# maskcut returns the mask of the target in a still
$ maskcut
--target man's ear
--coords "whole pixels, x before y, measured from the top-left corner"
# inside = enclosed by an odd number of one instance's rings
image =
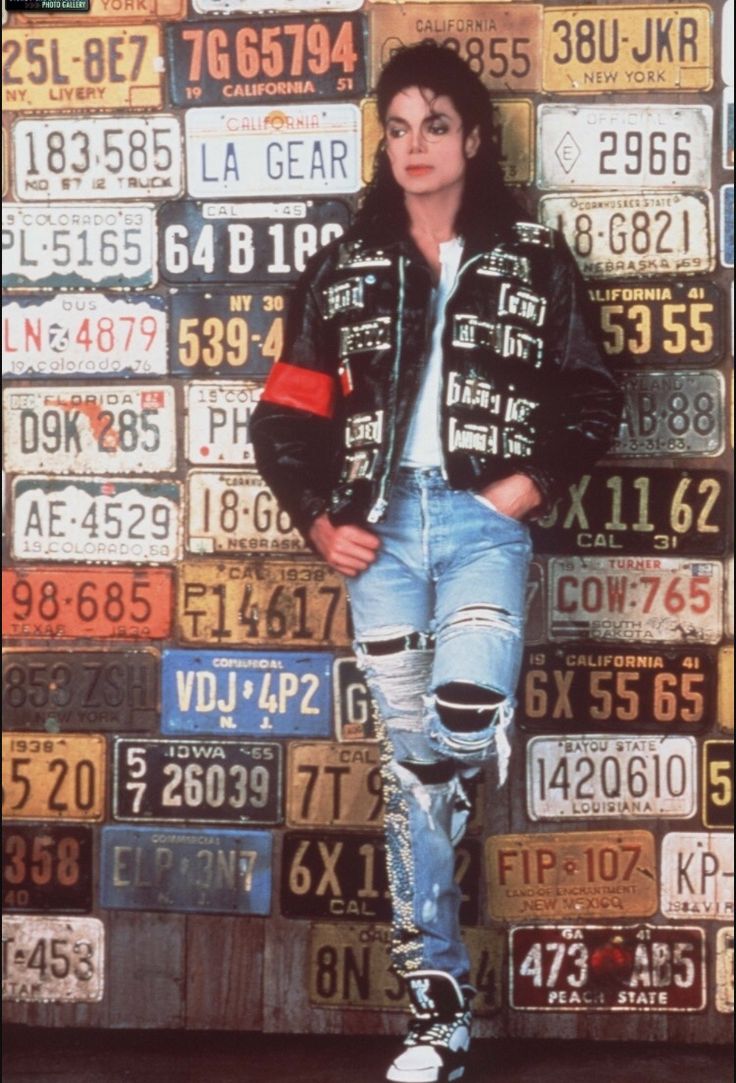
[[[470,133],[466,136],[464,146],[465,156],[469,159],[475,156],[480,146],[480,136],[479,127],[475,126]]]

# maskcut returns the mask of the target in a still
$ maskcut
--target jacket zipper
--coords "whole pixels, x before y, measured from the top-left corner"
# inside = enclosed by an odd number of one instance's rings
[[[377,499],[373,504],[366,518],[367,522],[374,523],[380,521],[388,505],[388,489],[393,469],[393,461],[396,424],[390,425],[389,436],[389,442]],[[394,416],[396,401],[398,397],[399,369],[400,359],[403,343],[403,321],[405,297],[405,258],[402,254],[399,258],[399,285],[398,314],[393,373],[394,395]]]

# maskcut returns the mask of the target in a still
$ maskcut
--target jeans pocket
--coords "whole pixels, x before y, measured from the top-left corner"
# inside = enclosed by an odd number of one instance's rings
[[[526,523],[523,521],[507,514],[499,510],[491,500],[479,493],[471,491],[469,494],[484,507],[506,522],[510,523],[522,528],[527,529]]]

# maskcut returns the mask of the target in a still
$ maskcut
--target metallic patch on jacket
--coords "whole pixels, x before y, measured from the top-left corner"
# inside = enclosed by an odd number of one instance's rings
[[[496,348],[496,341],[497,325],[489,322],[479,320],[477,316],[470,314],[456,314],[453,319],[453,328],[452,345],[460,348],[471,349],[482,347]]]
[[[496,415],[500,414],[501,409],[502,397],[500,393],[496,391],[493,383],[475,376],[467,376],[453,369],[449,374],[446,395],[446,403],[448,407],[458,405],[474,408],[479,408],[487,410]]]
[[[504,431],[502,435],[502,455],[507,456],[521,458],[527,458],[532,455],[534,446],[532,438],[529,434],[522,432],[514,432]]]
[[[331,318],[337,314],[348,311],[361,310],[365,307],[365,278],[355,276],[329,286],[323,292],[326,309],[325,314],[326,318]]]
[[[513,278],[527,283],[531,283],[531,263],[528,257],[516,255],[504,250],[503,246],[497,246],[492,252],[483,254],[476,266],[476,273],[483,276],[507,278]]]
[[[536,326],[542,326],[545,319],[547,304],[547,300],[531,290],[516,286],[509,282],[505,282],[501,285],[498,303],[498,316],[510,316],[523,319]]]
[[[534,411],[539,409],[540,405],[538,401],[528,399],[521,396],[516,397],[510,394],[506,403],[503,419],[506,423],[521,423],[526,425],[531,428],[529,418]]]
[[[475,452],[486,455],[497,455],[499,450],[499,427],[491,424],[467,423],[458,422],[455,418],[450,418],[448,429],[448,452]]]
[[[380,444],[383,434],[384,410],[378,410],[374,412],[358,414],[347,418],[345,428],[345,446],[349,448],[360,447],[373,444]]]
[[[343,462],[341,477],[341,482],[352,482],[365,479],[371,480],[374,476],[378,461],[378,448],[363,449],[347,453]]]
[[[500,355],[505,358],[513,358],[531,364],[535,369],[542,365],[543,347],[543,339],[513,325],[498,325],[498,332],[495,348]]]
[[[348,355],[365,351],[389,349],[391,345],[391,317],[379,317],[364,322],[340,329],[340,341],[339,350],[341,357]]]
[[[339,248],[337,265],[337,269],[349,269],[390,266],[392,262],[391,258],[380,248],[369,248],[359,241],[341,244]]]
[[[554,232],[551,228],[534,223],[524,222],[518,222],[514,224],[514,231],[517,237],[520,242],[548,248],[552,248],[554,241]]]

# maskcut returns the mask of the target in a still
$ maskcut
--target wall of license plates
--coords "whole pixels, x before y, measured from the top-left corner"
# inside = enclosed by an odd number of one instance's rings
[[[222,0],[91,0],[91,11],[7,15],[3,48],[3,373],[5,530],[3,584],[3,992],[8,1020],[42,1025],[399,1032],[407,999],[387,965],[387,908],[378,763],[367,694],[352,658],[343,582],[309,553],[254,470],[248,418],[281,345],[289,289],[311,253],[343,231],[369,169],[378,129],[369,87],[394,46],[429,38],[457,47],[493,89],[505,174],[541,221],[563,231],[588,280],[607,353],[626,387],[626,411],[613,453],[579,481],[535,532],[537,552],[528,594],[528,632],[512,778],[499,794],[492,773],[476,790],[473,826],[458,851],[457,872],[483,1034],[726,1041],[733,1011],[733,632],[728,494],[733,444],[731,362],[733,235],[733,1],[564,3],[298,0]]]

